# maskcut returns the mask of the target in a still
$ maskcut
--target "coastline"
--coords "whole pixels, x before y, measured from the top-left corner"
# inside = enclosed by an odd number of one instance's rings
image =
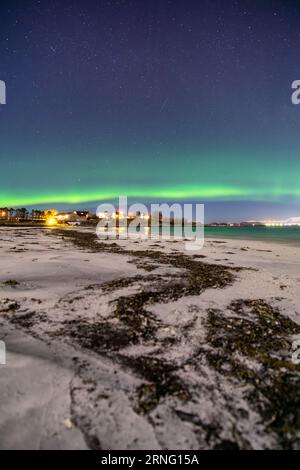
[[[220,238],[236,240],[251,240],[264,241],[268,243],[276,243],[285,244],[293,246],[300,246],[300,227],[279,227],[274,228],[270,227],[237,227],[216,228],[210,227],[207,231],[207,238]]]
[[[207,239],[203,250],[197,253],[183,251],[183,242],[175,240],[122,240],[100,241],[87,229],[1,229],[0,320],[1,335],[7,338],[8,359],[5,382],[1,389],[0,411],[1,448],[17,447],[37,448],[32,425],[27,423],[25,411],[30,403],[30,410],[41,410],[39,382],[34,373],[38,368],[35,361],[40,355],[41,343],[45,343],[47,358],[59,357],[59,363],[70,370],[68,390],[58,387],[55,399],[63,404],[61,416],[53,421],[51,411],[43,425],[48,429],[42,444],[43,448],[57,448],[60,434],[65,436],[63,442],[72,448],[177,449],[239,448],[250,449],[298,448],[300,436],[295,418],[298,412],[298,386],[300,382],[300,368],[291,361],[292,340],[300,334],[300,252],[298,247],[262,241],[229,239]],[[12,372],[17,365],[17,358],[13,355],[16,341],[26,335],[24,354],[33,358],[29,362],[32,380],[31,388],[26,387],[26,369],[16,377]],[[21,392],[18,401],[20,440],[14,444],[16,414],[8,391],[17,386]],[[54,377],[54,370],[49,365],[49,378]],[[24,360],[20,343],[18,359]],[[57,441],[49,439],[53,432],[57,433]]]

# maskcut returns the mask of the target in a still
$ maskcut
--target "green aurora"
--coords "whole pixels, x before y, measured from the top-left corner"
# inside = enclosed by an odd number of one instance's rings
[[[95,207],[98,202],[115,200],[122,195],[147,203],[152,202],[191,201],[219,206],[220,219],[244,218],[246,204],[252,207],[251,217],[268,215],[268,207],[263,214],[258,207],[286,205],[286,214],[296,215],[300,207],[300,147],[299,143],[300,107],[291,103],[291,84],[299,75],[299,31],[300,11],[292,9],[282,0],[275,2],[281,5],[276,16],[260,2],[249,2],[247,13],[234,2],[232,8],[223,2],[193,2],[188,6],[183,2],[179,7],[162,2],[149,13],[142,2],[97,2],[82,4],[82,11],[89,20],[82,23],[77,3],[70,1],[71,7],[65,8],[55,0],[52,8],[36,7],[36,2],[25,2],[21,16],[19,7],[3,8],[0,23],[3,38],[0,50],[1,78],[6,83],[7,104],[0,107],[0,207]],[[220,9],[224,20],[219,25]]]
[[[276,201],[283,200],[287,198],[300,199],[300,189],[275,189],[264,192],[260,189],[254,190],[242,188],[219,186],[203,187],[191,187],[191,185],[173,188],[151,189],[146,190],[143,188],[138,189],[122,188],[105,190],[97,192],[96,190],[68,191],[69,190],[55,193],[47,192],[41,192],[36,195],[27,194],[21,195],[0,194],[0,206],[30,206],[44,204],[66,203],[75,204],[114,199],[120,196],[127,196],[133,198],[151,200],[151,199],[178,200],[190,200],[194,199],[203,200],[237,200],[258,201],[262,200],[267,201]]]
[[[284,165],[280,157],[281,153],[273,151],[272,158],[263,158],[262,153],[257,151],[252,153],[239,150],[225,152],[217,149],[213,151],[183,149],[172,150],[168,149],[156,159],[154,150],[146,153],[140,150],[143,157],[125,150],[111,153],[104,151],[100,153],[93,149],[89,155],[75,150],[67,152],[62,157],[41,149],[38,153],[46,157],[38,159],[26,154],[24,159],[17,153],[13,166],[8,164],[7,177],[3,179],[0,190],[0,206],[27,206],[57,204],[79,204],[116,199],[121,195],[146,201],[157,200],[196,200],[200,202],[211,201],[253,201],[278,202],[285,201],[300,202],[300,188],[298,181],[300,166],[292,152],[286,152]],[[51,162],[51,165],[44,165],[44,161]]]

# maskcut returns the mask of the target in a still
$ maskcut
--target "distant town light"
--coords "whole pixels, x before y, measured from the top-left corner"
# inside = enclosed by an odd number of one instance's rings
[[[53,218],[50,218],[46,220],[46,224],[49,226],[52,226],[57,225],[57,219]]]

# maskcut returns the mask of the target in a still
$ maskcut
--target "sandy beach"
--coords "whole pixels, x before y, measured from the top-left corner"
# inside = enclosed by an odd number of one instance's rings
[[[0,339],[5,341],[7,353],[6,365],[0,365],[0,449],[300,449],[300,367],[292,359],[292,344],[300,335],[300,247],[264,241],[217,239],[206,239],[204,249],[196,253],[184,251],[184,240],[99,240],[92,230],[80,227],[63,229],[19,228],[0,228]]]

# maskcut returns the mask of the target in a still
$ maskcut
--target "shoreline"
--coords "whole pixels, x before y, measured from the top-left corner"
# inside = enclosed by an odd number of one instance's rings
[[[299,238],[290,238],[284,237],[280,238],[276,236],[263,237],[257,236],[254,237],[246,234],[242,236],[240,235],[224,236],[224,232],[219,234],[215,232],[219,229],[220,231],[224,230],[224,227],[214,227],[208,226],[207,228],[211,228],[215,231],[212,236],[211,234],[205,235],[205,241],[208,241],[216,239],[227,240],[239,240],[264,242],[269,244],[272,243],[296,247],[300,247],[300,227],[291,227],[279,228],[259,227],[259,229],[263,228],[267,231],[274,230],[274,233],[279,233],[278,230],[286,230],[288,234],[290,232],[288,231],[297,229],[297,234],[299,231]],[[60,225],[53,227],[49,227],[45,224],[0,224],[0,229],[20,229],[59,230],[74,230],[74,227],[65,225]],[[79,230],[85,230],[96,233],[96,224],[82,224]],[[154,233],[152,237],[148,240],[158,240],[165,241],[168,239],[166,235]],[[194,237],[188,234],[181,237],[177,235],[171,234],[171,240],[175,239],[176,240],[193,239]],[[249,227],[225,227],[228,231],[237,229],[241,231],[249,230]],[[250,227],[250,230],[256,231],[257,227]]]
[[[276,245],[283,245],[292,247],[296,248],[300,248],[300,239],[299,242],[295,242],[285,239],[280,239],[268,238],[270,239],[262,238],[232,237],[226,237],[228,238],[213,236],[215,237],[205,237],[205,240],[210,241],[219,240],[226,241],[230,240],[231,241],[235,241],[235,240],[239,241],[262,242],[271,245],[274,243]]]
[[[276,245],[283,245],[292,247],[296,248],[300,248],[300,238],[299,242],[295,240],[291,240],[283,238],[277,238],[273,237],[267,238],[261,237],[263,238],[255,237],[257,238],[249,237],[238,237],[234,236],[230,237],[224,237],[224,234],[216,235],[215,233],[214,236],[205,236],[204,243],[216,240],[227,241],[238,241],[261,242],[271,245],[274,243]],[[0,233],[2,229],[15,230],[27,230],[29,229],[45,231],[48,230],[66,230],[71,231],[75,228],[71,226],[66,226],[48,227],[45,225],[38,226],[26,225],[21,225],[1,226],[0,224]],[[148,241],[157,241],[164,242],[170,240],[170,241],[177,240],[175,241],[193,240],[193,237],[184,236],[184,237],[173,236],[169,239],[163,235],[156,235],[151,238],[149,236]],[[91,233],[95,233],[95,226],[81,225],[80,229]],[[118,236],[117,238],[110,238],[111,241],[115,240],[119,240]],[[299,233],[300,235],[300,228]]]

